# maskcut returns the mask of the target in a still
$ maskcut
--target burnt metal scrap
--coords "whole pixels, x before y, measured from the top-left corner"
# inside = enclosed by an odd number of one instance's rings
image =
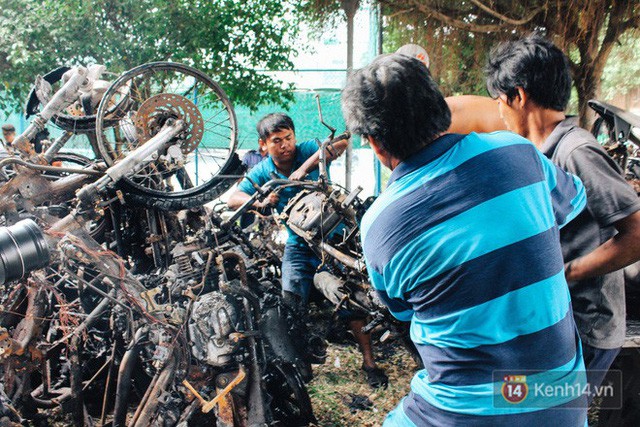
[[[172,63],[153,63],[134,68],[108,83],[103,67],[66,69],[38,79],[28,106],[34,120],[11,148],[14,155],[0,163],[7,173],[0,189],[0,257],[4,266],[0,322],[0,423],[29,423],[44,426],[58,419],[72,425],[152,426],[201,425],[234,426],[257,425],[306,425],[315,420],[303,379],[311,377],[292,315],[280,298],[278,249],[262,246],[235,225],[225,223],[219,212],[202,206],[226,190],[243,171],[235,152],[236,128],[234,112],[223,91],[209,77],[192,68]],[[88,150],[94,150],[96,161],[87,156],[71,168],[54,162],[64,154],[65,139],[75,132],[86,136]],[[67,132],[40,154],[34,151],[31,141],[38,132],[53,124]]]
[[[221,211],[203,206],[227,190],[243,171],[236,153],[236,123],[232,105],[216,83],[196,69],[173,63],[149,63],[113,77],[102,66],[57,69],[37,80],[26,109],[35,118],[10,148],[13,155],[0,162],[0,357],[0,425],[49,425],[55,421],[77,426],[251,426],[264,425],[303,426],[315,421],[305,383],[311,376],[299,319],[282,301],[279,282],[281,253],[268,228],[241,230],[235,221],[256,199],[290,185],[302,190],[288,204],[282,216],[291,230],[303,237],[324,263],[313,284],[335,307],[368,316],[367,332],[381,325],[408,342],[406,331],[393,321],[369,285],[362,257],[358,223],[372,200],[361,200],[358,189],[349,193],[328,182],[323,148],[349,135],[329,136],[322,146],[319,181],[273,180],[263,186],[242,208],[224,220]],[[37,153],[32,140],[52,124],[65,132]],[[65,152],[65,144],[77,134],[86,139],[85,155]]]
[[[304,189],[291,199],[283,211],[283,217],[289,227],[298,235],[304,238],[311,248],[322,261],[321,269],[314,277],[314,286],[328,300],[335,305],[334,313],[342,309],[370,320],[363,330],[366,334],[377,327],[382,327],[386,330],[381,337],[383,341],[391,337],[399,339],[405,346],[409,352],[417,356],[416,350],[409,338],[407,325],[396,320],[380,300],[370,284],[363,257],[359,225],[363,215],[373,201],[372,197],[364,200],[358,197],[363,188],[359,187],[350,192],[329,183],[326,179],[326,170],[322,168],[319,179],[316,183],[304,182]],[[322,145],[323,150],[333,139],[333,133]],[[342,134],[335,139],[343,139]]]

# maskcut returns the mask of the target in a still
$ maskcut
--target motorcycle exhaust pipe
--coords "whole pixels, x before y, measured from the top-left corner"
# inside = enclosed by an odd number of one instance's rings
[[[49,264],[50,256],[49,248],[43,235],[42,231],[34,221],[29,219],[25,219],[9,227],[0,227],[0,284],[23,278],[27,274],[32,271],[45,267]]]

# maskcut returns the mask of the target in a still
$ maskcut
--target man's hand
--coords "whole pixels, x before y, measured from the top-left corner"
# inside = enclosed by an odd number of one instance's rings
[[[259,209],[269,206],[276,206],[279,200],[279,195],[276,193],[270,193],[263,201],[254,203],[254,206]]]
[[[304,179],[307,175],[308,174],[306,170],[307,169],[305,169],[301,167],[290,174],[288,178],[291,180],[300,180]]]
[[[564,267],[565,279],[569,282],[574,281],[576,280],[575,275],[572,271],[573,269],[573,264],[572,266],[573,261],[570,261],[566,263],[565,262]]]

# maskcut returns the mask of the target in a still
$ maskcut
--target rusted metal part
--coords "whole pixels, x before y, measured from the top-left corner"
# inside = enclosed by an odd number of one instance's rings
[[[160,369],[157,376],[157,380],[153,383],[153,387],[150,386],[150,391],[145,401],[144,398],[129,425],[131,427],[147,427],[151,425],[154,417],[156,414],[156,410],[159,404],[159,396],[164,393],[173,379],[175,373],[176,363],[176,357],[173,353],[164,367]]]
[[[113,345],[111,355],[108,361],[109,367],[108,375],[104,389],[102,404],[102,408],[99,425],[104,427],[107,414],[110,397],[112,394],[112,380],[116,363],[116,352],[118,349],[118,345]],[[100,373],[98,371],[94,377]]]
[[[364,263],[357,259],[343,253],[333,247],[325,242],[321,242],[319,246],[320,246],[321,250],[327,253],[337,259],[342,263],[353,269],[358,271],[362,271],[365,267]]]
[[[110,252],[106,252],[98,243],[93,240],[86,229],[82,227],[72,230],[75,238],[65,237],[58,243],[58,247],[63,255],[70,258],[80,257],[84,262],[94,265],[102,274],[111,279],[125,298],[133,303],[133,309],[139,312],[152,321],[161,322],[166,322],[165,318],[157,318],[151,315],[150,310],[155,310],[155,305],[144,299],[143,294],[148,291],[143,284],[125,267],[125,261],[121,259],[115,254]],[[73,226],[74,222],[70,221],[67,223]],[[80,225],[79,221],[74,223]]]
[[[159,132],[150,139],[144,144],[139,146],[133,151],[105,171],[105,175],[93,183],[82,188],[77,194],[78,199],[86,205],[91,206],[95,204],[100,198],[99,193],[103,191],[111,184],[116,183],[122,179],[133,176],[156,158],[158,152],[168,147],[173,138],[180,134],[184,129],[185,123],[181,120],[176,120],[170,119],[165,122]]]
[[[67,131],[61,137],[57,138],[53,144],[42,154],[42,158],[46,164],[50,163],[66,143],[75,135],[71,132]]]
[[[202,408],[202,413],[208,413],[237,386],[240,382],[244,380],[246,373],[241,365],[238,372],[238,373],[234,379],[227,384],[223,389],[219,391],[213,399],[209,401],[202,397],[198,392],[187,380],[183,380],[182,384],[201,402]]]
[[[159,132],[167,118],[172,118],[178,120],[182,120],[185,124],[180,148],[185,155],[195,150],[200,142],[204,132],[204,121],[200,112],[194,103],[186,97],[174,94],[162,93],[147,99],[139,108],[134,118],[139,144],[144,144]]]
[[[72,168],[57,166],[51,166],[27,162],[18,158],[6,158],[0,162],[0,168],[2,168],[14,164],[22,166],[28,169],[32,169],[38,171],[47,171],[61,173],[72,173],[84,175],[101,176],[105,173],[98,171],[94,170],[90,168]]]
[[[16,137],[12,146],[23,158],[31,158],[36,154],[31,143],[36,134],[44,129],[47,122],[56,114],[60,112],[77,99],[79,93],[80,87],[86,83],[87,69],[83,67],[76,67],[68,72],[68,79],[61,89],[57,91],[42,109],[23,133]]]
[[[82,346],[82,339],[80,335],[75,335],[72,339],[68,351],[68,358],[70,366],[70,383],[72,402],[72,418],[75,426],[80,427],[84,426],[84,410],[82,384],[82,362],[81,358]]]
[[[75,192],[89,182],[95,180],[94,173],[103,174],[95,166],[87,169],[91,174],[73,174],[54,181],[48,179],[37,169],[19,167],[18,172],[12,179],[0,187],[0,214],[22,210],[30,212],[36,207],[46,203],[50,205],[66,202],[75,198]]]
[[[13,339],[13,338],[5,328],[0,328],[0,357],[4,358],[8,357],[12,355],[21,355],[24,350],[20,345],[20,343]]]
[[[230,259],[235,261],[238,268],[241,283],[243,287],[248,289],[248,280],[246,266],[243,258],[239,254],[232,252],[225,252],[220,255],[220,260],[224,261],[226,259]],[[218,262],[219,263],[220,268],[224,270],[223,262]]]
[[[4,372],[3,384],[5,393],[18,408],[25,407],[28,412],[34,410],[35,404],[31,395],[32,389],[30,376],[42,363],[42,354],[36,347],[36,340],[41,334],[45,314],[46,296],[44,289],[38,283],[30,282],[27,288],[27,302],[23,318],[16,326],[11,337],[6,337],[9,342],[10,351],[3,356]]]
[[[50,350],[60,344],[66,342],[70,340],[72,341],[81,335],[98,320],[99,316],[101,316],[108,308],[112,303],[109,298],[105,297],[81,323],[70,333],[64,336],[52,344],[49,350]],[[115,289],[111,293],[112,299],[115,295]]]
[[[228,394],[222,396],[218,403],[216,410],[216,423],[221,427],[234,426],[234,416],[235,410],[234,399],[232,395]],[[219,392],[222,390],[219,387],[217,390]]]
[[[14,354],[21,355],[34,343],[34,339],[38,338],[45,320],[46,310],[46,293],[41,283],[33,283],[27,289],[28,303],[24,318],[18,325],[14,333],[14,338],[19,344],[19,350]],[[32,348],[32,361],[41,353]]]
[[[123,427],[126,423],[126,418],[129,401],[128,398],[131,386],[131,379],[134,367],[141,348],[141,343],[148,332],[147,328],[144,326],[137,330],[134,337],[121,361],[119,369],[116,390],[116,396],[113,415],[113,427]]]
[[[154,178],[146,173],[153,167],[171,194],[174,176],[186,193],[201,185],[178,175],[187,173],[184,163],[199,145],[205,132],[200,99],[197,105],[186,96],[162,93],[145,100],[131,101],[129,89],[123,92],[116,108],[123,119],[135,121],[136,131],[106,117],[116,151],[130,142],[135,148],[122,159],[114,159],[109,170],[95,164],[86,169],[49,167],[48,163],[72,135],[65,134],[42,156],[32,154],[30,136],[53,116],[74,122],[73,111],[64,109],[95,76],[80,82],[79,73],[69,76],[75,82],[52,96],[43,82],[38,97],[40,113],[17,146],[23,157],[0,162],[0,168],[11,163],[15,177],[0,187],[0,212],[8,222],[11,216],[30,215],[46,228],[46,240],[53,252],[50,266],[9,287],[11,291],[2,301],[4,309],[14,312],[0,314],[0,361],[5,367],[4,385],[18,414],[31,422],[53,410],[70,415],[74,425],[94,425],[99,416],[100,424],[125,425],[130,407],[138,406],[128,425],[142,426],[213,422],[220,426],[266,425],[272,421],[273,384],[267,367],[289,353],[283,350],[292,343],[281,336],[291,334],[281,314],[277,281],[279,261],[271,252],[259,248],[238,230],[220,227],[219,213],[195,208],[184,216],[168,210],[161,212],[136,205],[131,197],[135,188],[116,184],[126,178]],[[92,112],[98,93],[83,93],[83,114]],[[218,185],[207,182],[207,191],[190,195],[203,198]],[[183,378],[192,393],[179,393]],[[277,333],[266,334],[264,329],[278,324]],[[297,357],[288,357],[294,367]]]

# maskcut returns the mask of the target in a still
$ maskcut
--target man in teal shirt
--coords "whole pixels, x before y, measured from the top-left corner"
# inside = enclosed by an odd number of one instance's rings
[[[300,180],[306,178],[310,180],[317,180],[319,176],[318,168],[320,151],[315,141],[311,140],[296,144],[295,127],[291,118],[283,113],[271,113],[262,118],[257,126],[260,148],[267,151],[268,157],[256,165],[238,185],[238,189],[228,200],[229,207],[236,209],[243,205],[257,191],[252,182],[259,186],[263,185],[275,176],[281,179]],[[305,311],[314,275],[321,263],[303,238],[288,230],[289,235],[284,252],[282,266],[282,285],[285,301],[300,313]],[[388,380],[383,371],[376,366],[372,353],[370,335],[361,332],[365,322],[361,319],[351,319],[350,326],[363,355],[363,369],[368,375],[369,384],[374,387],[385,386]],[[290,199],[300,191],[300,187],[287,187],[276,193],[272,193],[262,201],[256,201],[252,207],[257,208],[273,206],[278,212],[282,211]],[[347,139],[333,143],[331,150],[326,150],[326,159],[331,161],[341,155],[349,144]]]

